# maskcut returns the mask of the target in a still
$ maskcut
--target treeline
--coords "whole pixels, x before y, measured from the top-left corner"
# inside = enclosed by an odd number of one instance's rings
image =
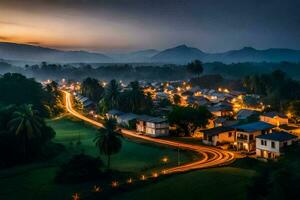
[[[212,63],[205,63],[204,68],[204,73],[209,74],[220,74],[227,78],[231,78],[235,79],[243,77],[249,75],[257,74],[270,73],[276,70],[279,70],[284,72],[290,77],[296,79],[300,79],[300,63],[283,62],[279,63],[267,63],[269,62],[254,63],[250,62],[240,63],[225,64],[220,62],[214,62]]]
[[[10,104],[14,105],[29,104],[33,105],[34,109],[39,110],[40,114],[45,117],[54,116],[58,114],[63,110],[63,106],[61,102],[61,93],[58,89],[58,85],[54,82],[50,83],[44,89],[42,85],[31,78],[27,78],[21,74],[13,73],[8,73],[0,77],[0,105],[10,105]]]
[[[150,94],[144,94],[144,92],[137,81],[130,82],[129,86],[126,90],[122,90],[120,83],[114,79],[110,81],[105,89],[100,85],[98,80],[89,77],[83,81],[81,87],[81,91],[82,95],[86,96],[98,104],[98,111],[104,114],[108,111],[112,109],[116,109],[120,110],[124,112],[130,112],[138,114],[142,113],[145,114],[149,114],[152,112],[153,104]]]
[[[55,80],[65,78],[76,80],[82,80],[88,77],[96,78],[104,80],[110,80],[115,79],[128,81],[133,80],[171,80],[186,79],[189,75],[185,68],[172,65],[154,66],[141,66],[137,67],[135,66],[124,64],[120,65],[102,66],[94,68],[90,65],[82,65],[78,67],[75,67],[71,65],[62,65],[42,63],[41,65],[34,65],[25,67],[25,73],[34,77],[38,77],[40,79],[47,79],[49,78]]]
[[[257,74],[245,77],[243,81],[243,86],[247,89],[249,93],[257,94],[262,96],[265,103],[271,105],[271,108],[275,110],[281,111],[285,113],[289,111],[296,113],[300,113],[296,110],[299,109],[300,109],[299,103],[300,95],[300,83],[288,77],[284,71],[276,70],[271,73],[267,74]],[[295,109],[295,110],[289,110],[290,109]],[[298,108],[297,107],[298,104]]]
[[[177,80],[190,78],[190,74],[186,65],[155,64],[140,65],[138,64],[65,64],[64,65],[58,64],[49,64],[45,62],[33,65],[26,65],[24,69],[15,67],[5,62],[0,62],[0,73],[13,72],[23,73],[28,76],[32,76],[39,79],[47,79],[49,78],[54,80],[64,78],[78,80],[82,80],[88,77],[109,80],[113,79],[124,80]],[[211,63],[203,63],[203,74],[219,74],[226,78],[235,79],[241,78],[247,75],[270,73],[275,70],[280,70],[285,72],[289,76],[295,79],[300,79],[300,63],[280,62],[282,63],[266,63],[268,62],[254,63],[250,62],[226,64],[219,62],[215,62]]]

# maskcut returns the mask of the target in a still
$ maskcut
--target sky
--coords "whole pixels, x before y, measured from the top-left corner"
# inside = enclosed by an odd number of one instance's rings
[[[259,49],[274,48],[285,48],[300,49],[300,0],[295,0],[0,0],[0,41],[31,44],[67,50],[86,50],[100,52],[124,52],[145,49],[164,49],[184,44],[198,48],[206,52],[221,52],[234,49],[239,49],[245,46],[251,46]]]

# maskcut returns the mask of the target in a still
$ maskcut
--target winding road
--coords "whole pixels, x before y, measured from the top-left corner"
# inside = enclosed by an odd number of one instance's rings
[[[235,157],[234,153],[227,151],[219,149],[213,147],[196,145],[176,141],[172,141],[165,139],[153,138],[146,136],[138,134],[134,131],[132,131],[125,129],[121,129],[122,134],[126,136],[135,138],[154,143],[170,146],[174,148],[178,148],[186,150],[190,150],[198,153],[201,157],[201,159],[197,161],[166,169],[161,173],[168,174],[172,173],[185,172],[191,170],[207,168],[214,167],[222,166],[230,163],[234,161]],[[103,127],[102,124],[81,114],[75,110],[72,105],[72,100],[70,92],[63,91],[65,95],[65,105],[68,112],[74,116],[91,124],[97,127]]]

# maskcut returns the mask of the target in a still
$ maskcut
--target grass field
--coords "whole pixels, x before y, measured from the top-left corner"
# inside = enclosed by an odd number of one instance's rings
[[[146,200],[161,199],[170,200],[197,199],[218,200],[222,199],[241,200],[245,199],[246,187],[249,182],[255,173],[255,171],[230,167],[226,167],[222,168],[210,169],[191,172],[174,176],[156,183],[116,196],[112,199],[117,200],[139,200],[141,199]]]
[[[94,183],[76,184],[54,184],[54,179],[56,171],[61,163],[65,162],[74,154],[83,152],[97,157],[99,154],[93,142],[97,130],[93,127],[82,122],[67,118],[63,118],[58,120],[48,121],[49,125],[54,128],[57,134],[54,141],[65,145],[67,150],[53,160],[42,163],[35,163],[24,166],[20,166],[6,170],[0,171],[0,200],[28,200],[39,199],[48,200],[52,199],[61,200],[70,199],[73,192],[85,192],[90,191]],[[165,147],[148,145],[129,141],[130,140],[124,138],[123,143],[123,147],[120,153],[112,157],[112,168],[120,171],[135,172],[137,177],[141,173],[149,173],[153,170],[166,167],[160,160],[167,155],[170,161],[167,166],[176,165],[177,161],[177,150],[173,150]],[[194,158],[194,154],[187,152],[181,152],[181,162],[187,162]],[[81,144],[77,145],[79,139]],[[105,156],[101,158],[105,161]]]
[[[173,150],[166,147],[159,146],[155,146],[144,143],[137,141],[133,142],[125,138],[124,138],[121,152],[117,154],[112,156],[111,164],[112,168],[117,170],[124,171],[137,172],[164,166],[165,165],[162,161],[162,158],[167,157],[169,158],[168,166],[175,165],[177,164],[177,150],[175,149]],[[99,156],[98,150],[95,146],[93,140],[98,131],[95,128],[87,124],[80,121],[76,121],[65,118],[58,120],[54,121],[50,121],[47,123],[57,131],[57,135],[54,141],[64,144],[67,148],[69,152],[82,152],[95,156]],[[194,154],[190,152],[181,152],[180,157],[180,162],[186,162],[192,159],[196,158]],[[101,156],[102,160],[106,162],[106,157]],[[78,141],[80,141],[81,145],[77,145]]]

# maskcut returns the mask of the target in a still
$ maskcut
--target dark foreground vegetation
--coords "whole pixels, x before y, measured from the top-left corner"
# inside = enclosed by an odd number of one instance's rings
[[[295,145],[288,148],[285,155],[286,156],[281,157],[279,161],[270,161],[267,163],[250,158],[240,159],[232,166],[247,169],[251,169],[256,171],[256,175],[252,179],[250,183],[247,188],[247,199],[272,200],[277,200],[299,199],[300,195],[300,184],[299,186],[300,176],[299,170],[300,164],[299,156],[300,150],[300,145]]]
[[[33,79],[28,79],[22,75],[18,74],[11,74],[10,73],[3,75],[0,79],[0,144],[0,168],[8,167],[18,164],[31,162],[37,160],[41,160],[58,155],[56,154],[64,148],[51,142],[55,135],[55,131],[45,124],[45,117],[54,116],[60,113],[62,109],[60,102],[61,100],[61,96],[55,83],[51,83],[44,88]]]

